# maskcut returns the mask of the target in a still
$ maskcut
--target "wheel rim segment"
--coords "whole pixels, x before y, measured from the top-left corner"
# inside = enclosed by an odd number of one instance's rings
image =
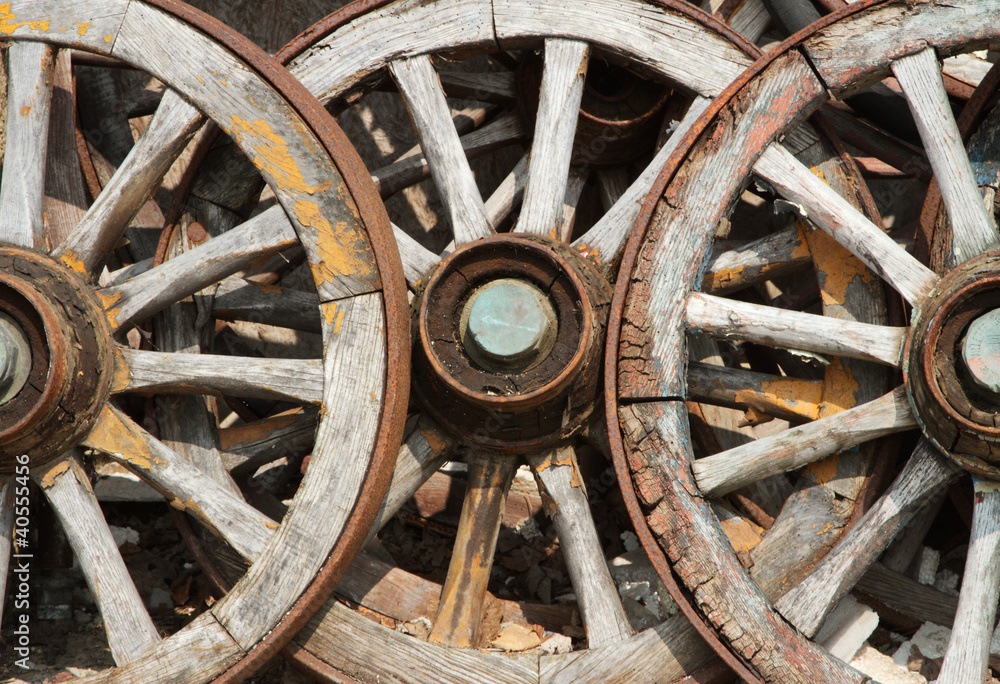
[[[133,676],[180,681],[241,680],[265,662],[302,626],[336,582],[365,535],[388,483],[387,459],[393,458],[402,433],[408,380],[405,288],[383,209],[350,145],[313,99],[275,63],[247,41],[214,20],[182,4],[170,1],[121,3],[93,0],[86,2],[14,2],[5,7],[4,26],[12,46],[40,43],[93,52],[125,61],[154,74],[183,94],[230,132],[274,188],[306,250],[330,324],[323,325],[327,349],[350,349],[347,335],[367,337],[373,352],[353,372],[373,372],[370,417],[365,425],[337,424],[337,417],[322,421],[317,443],[332,445],[338,434],[359,434],[355,474],[341,476],[344,488],[339,495],[321,475],[327,468],[319,464],[283,523],[267,530],[256,549],[270,561],[255,563],[229,596],[183,630],[155,645],[156,633],[140,636],[133,652],[123,643],[111,645],[120,664],[127,662]],[[113,359],[104,365],[96,408],[65,442],[68,447],[79,442],[127,461],[159,448],[103,402],[107,390],[129,389],[132,355],[109,346]],[[60,260],[43,257],[45,249],[31,251],[41,263],[61,273],[67,285],[82,289],[87,306],[107,319],[97,340],[110,341],[109,329],[128,323],[121,312],[128,290],[100,292],[80,279],[91,276],[71,252],[51,246]],[[52,501],[64,496],[96,501],[73,455],[52,467],[39,460],[33,475]],[[312,559],[302,558],[296,536],[316,526],[299,517],[315,516],[315,501],[331,496],[343,501],[344,510],[327,517],[328,537],[317,544]],[[303,572],[293,579],[294,589],[262,590],[288,569],[289,558],[299,558]],[[34,248],[40,234],[27,232],[22,224],[4,228],[15,242]],[[173,52],[170,36],[187,44],[207,62],[179,66],[188,56]],[[318,447],[312,463],[335,465],[339,449]],[[344,321],[343,309],[368,308],[368,317]],[[30,280],[6,277],[6,282],[33,296]],[[241,110],[239,88],[263,101]],[[330,371],[325,390],[333,393],[339,371]],[[46,338],[50,351],[59,353],[57,333]],[[321,217],[325,215],[341,219],[334,226]],[[200,502],[192,499],[192,511],[198,513]],[[246,623],[247,610],[259,618]],[[18,456],[5,450],[5,462]],[[152,312],[138,311],[138,320]]]
[[[920,93],[945,91],[921,86],[941,81],[937,58],[995,41],[995,7],[985,2],[957,6],[921,5],[911,13],[889,2],[858,3],[813,25],[755,64],[719,98],[666,166],[640,217],[622,261],[632,278],[620,279],[613,299],[605,375],[608,421],[619,425],[610,435],[620,479],[632,478],[626,496],[634,522],[661,575],[679,574],[701,609],[737,653],[767,681],[866,681],[861,675],[802,638],[800,631],[813,636],[832,605],[851,589],[863,571],[928,497],[957,475],[958,469],[930,444],[945,440],[924,424],[929,441],[921,442],[891,489],[800,584],[772,605],[733,554],[704,495],[727,492],[745,483],[720,470],[753,466],[735,450],[715,458],[694,460],[684,405],[684,319],[742,339],[763,339],[741,327],[771,313],[760,310],[735,311],[734,304],[687,293],[697,290],[697,267],[689,267],[708,247],[717,220],[726,216],[752,172],[766,180],[782,198],[801,205],[806,216],[871,267],[914,306],[917,319],[935,315],[932,297],[959,293],[960,273],[940,279],[897,246],[855,210],[837,203],[809,169],[797,164],[775,142],[832,95],[841,98],[893,74],[899,80],[919,123],[934,132],[955,126],[949,112],[928,106]],[[977,477],[973,549],[967,562],[962,598],[940,681],[973,681],[985,671],[995,598],[981,598],[990,578],[981,579],[994,554],[989,544],[994,484]],[[864,339],[852,350],[835,351],[817,342],[763,342],[874,359],[879,337],[889,344],[879,363],[904,368],[909,384],[864,407],[866,428],[875,428],[864,436],[819,449],[824,454],[886,434],[918,427],[910,405],[924,402],[914,385],[915,363],[902,360],[904,339],[912,353],[925,341],[919,332],[885,329],[857,331]],[[970,184],[961,180],[963,161],[946,161],[944,134],[921,133],[938,177],[952,177],[948,212],[966,211],[951,250],[970,272],[996,244],[995,227],[987,231],[973,200],[962,205]],[[822,421],[789,431],[786,444],[803,452],[833,433]],[[782,442],[771,440],[760,447],[761,458],[777,462],[784,454]],[[696,217],[690,202],[710,196],[718,210]],[[712,324],[698,307],[717,304],[727,323]],[[767,469],[765,474],[800,467],[808,458]],[[679,291],[667,286],[666,280],[686,282]]]

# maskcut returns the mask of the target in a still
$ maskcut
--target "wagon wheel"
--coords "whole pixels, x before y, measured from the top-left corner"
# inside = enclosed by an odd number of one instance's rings
[[[4,172],[0,185],[2,251],[4,394],[0,426],[4,498],[3,527],[2,574],[9,591],[21,592],[27,553],[25,507],[39,488],[55,510],[100,608],[114,662],[139,680],[188,682],[243,678],[272,656],[310,616],[362,541],[389,479],[382,474],[401,437],[408,363],[405,348],[405,291],[393,250],[387,252],[388,222],[350,147],[312,99],[270,59],[221,24],[177,2],[35,1],[3,5],[8,94]],[[281,205],[161,265],[102,287],[96,282],[136,208],[155,188],[165,166],[181,149],[162,145],[162,129],[152,125],[135,150],[135,159],[77,221],[65,223],[70,212],[43,212],[43,183],[73,165],[58,158],[68,147],[48,144],[49,111],[64,104],[51,101],[55,70],[67,69],[69,47],[120,60],[155,75],[184,97],[172,96],[176,110],[201,111],[230,134],[269,182]],[[119,394],[136,392],[281,398],[297,404],[324,404],[310,470],[280,526],[246,503],[223,477],[213,477],[151,435],[119,407]],[[175,634],[162,638],[132,583],[90,485],[85,448],[101,452],[141,477],[174,505],[210,527],[250,564],[246,574],[227,596]],[[326,351],[324,359],[298,361],[138,351],[121,342],[127,332],[158,312],[264,257],[293,247],[305,250],[317,291]]]
[[[632,237],[622,263],[631,278],[619,280],[613,304],[607,356],[608,417],[620,426],[610,434],[620,478],[632,477],[631,512],[648,552],[659,561],[661,573],[676,572],[732,650],[769,682],[866,681],[863,676],[802,637],[814,637],[831,609],[855,584],[908,519],[964,469],[971,473],[976,491],[972,538],[951,641],[938,682],[971,682],[984,678],[997,601],[996,559],[997,469],[991,451],[996,403],[986,368],[995,283],[997,231],[993,212],[987,211],[960,140],[941,80],[938,56],[976,49],[996,38],[996,3],[986,2],[909,6],[873,1],[821,21],[800,39],[760,61],[718,101],[688,137],[683,156],[663,173],[640,217],[647,231]],[[789,127],[833,96],[840,99],[892,74],[899,81],[916,119],[954,229],[946,274],[936,275],[854,209],[787,151]],[[732,207],[753,174],[799,212],[855,255],[914,307],[909,327],[870,326],[698,293],[697,276],[718,221]],[[694,459],[684,398],[691,382],[683,338],[688,330],[776,347],[865,360],[902,370],[905,384],[875,401],[706,458]],[[768,596],[739,564],[708,502],[760,479],[791,470],[877,437],[920,427],[922,434],[912,455],[891,487],[808,575],[794,587],[778,587]]]

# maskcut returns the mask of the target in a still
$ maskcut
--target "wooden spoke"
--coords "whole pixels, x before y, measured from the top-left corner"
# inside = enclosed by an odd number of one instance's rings
[[[515,104],[518,94],[516,88],[516,78],[514,72],[476,72],[442,71],[438,76],[448,97],[467,98],[483,102],[489,102],[507,105]]]
[[[577,207],[590,174],[590,169],[586,167],[575,167],[570,169],[566,192],[563,203],[558,232],[557,239],[564,243],[568,243],[573,232],[576,218]]]
[[[205,120],[198,111],[173,91],[168,91],[146,130],[84,217],[66,240],[52,254],[81,271],[92,272],[116,246],[131,220],[151,196],[167,171]]]
[[[307,453],[313,448],[318,420],[318,407],[310,407],[295,409],[249,423],[220,430],[218,440],[223,459],[227,469],[234,473],[244,473],[252,475],[260,466],[290,454]]]
[[[762,153],[753,170],[770,184],[787,200],[799,206],[810,220],[825,231],[884,279],[912,304],[917,303],[930,292],[939,277],[910,255],[802,163],[780,145],[772,144]]]
[[[778,610],[798,629],[809,636],[814,636],[828,613],[854,585],[898,532],[903,528],[917,511],[932,500],[935,493],[943,490],[949,481],[959,474],[958,468],[938,453],[928,441],[922,439],[903,470],[886,492],[855,526],[850,529],[835,547],[807,577],[777,602]]]
[[[799,467],[870,440],[918,426],[909,406],[904,387],[900,387],[874,401],[739,447],[694,461],[692,467],[699,487],[705,495],[715,496],[724,494],[769,476]]]
[[[429,639],[434,643],[467,648],[477,648],[479,626],[501,521],[507,494],[517,468],[517,461],[506,454],[496,455],[473,451],[469,453],[469,468],[466,494],[460,519],[458,532],[446,580],[443,586],[438,611]]]
[[[687,132],[712,101],[708,98],[696,97],[683,118],[666,142],[639,176],[626,191],[594,226],[572,243],[575,248],[598,259],[607,269],[614,267],[636,220],[642,203],[667,160],[677,147]]]
[[[0,486],[0,621],[3,616],[3,609],[6,604],[6,590],[11,559],[14,551],[14,517],[15,491],[16,485],[14,479],[2,479]]]
[[[526,189],[517,231],[557,238],[561,224],[577,121],[589,56],[589,47],[586,43],[558,38],[548,38],[545,42],[543,74]]]
[[[427,249],[411,237],[397,225],[393,224],[392,227],[394,236],[403,266],[404,276],[408,284],[411,288],[430,274],[439,261],[438,256]]]
[[[720,338],[742,340],[773,346],[868,360],[898,367],[907,328],[881,326],[803,313],[721,298],[694,292],[689,297],[685,314],[687,324],[694,329]]]
[[[399,451],[389,491],[378,514],[369,534],[369,539],[375,536],[413,495],[427,479],[437,471],[452,454],[454,449],[454,442],[451,436],[424,414],[421,414],[416,426],[406,439]]]
[[[214,317],[224,320],[241,320],[315,333],[321,333],[321,321],[319,313],[319,299],[315,293],[273,286],[266,286],[232,275],[220,282],[212,300]]]
[[[110,648],[117,665],[125,665],[137,659],[160,639],[157,629],[151,619],[122,559],[86,474],[73,455],[68,455],[36,473],[35,478],[51,504],[75,553],[91,592],[100,609]]]
[[[203,473],[118,410],[107,406],[100,413],[90,434],[83,444],[107,454],[137,474],[159,491],[174,507],[192,514],[229,543],[236,551],[249,560],[259,557],[277,525]]]
[[[943,83],[940,64],[933,48],[926,48],[920,52],[897,59],[892,63],[892,69],[908,101],[937,180],[952,226],[953,267],[979,254],[996,249],[1000,245],[996,226],[981,197],[975,175],[968,158]]]
[[[975,479],[975,499],[972,528],[957,610],[952,629],[952,634],[937,681],[941,684],[960,684],[985,679],[1000,590],[1000,488],[996,483]]]
[[[188,353],[170,353],[135,350],[119,346],[118,351],[127,366],[129,375],[127,385],[115,387],[119,391],[143,392],[163,394],[214,394],[248,398],[263,398],[319,404],[323,395],[323,370],[321,360],[264,358]]]
[[[463,150],[467,159],[476,158],[495,150],[526,139],[527,133],[519,115],[515,111],[503,115],[481,128],[466,134],[459,138]],[[405,187],[412,185],[430,176],[432,172],[431,163],[423,153],[405,155],[393,163],[372,172],[372,178],[383,198],[389,197]]]
[[[57,51],[53,76],[52,109],[49,127],[45,174],[44,223],[47,245],[59,245],[79,223],[86,211],[88,198],[77,147],[77,114],[75,108],[68,105],[72,101],[74,90],[74,76],[70,49]]]
[[[530,153],[526,153],[518,162],[510,173],[504,178],[490,197],[485,202],[488,218],[494,226],[498,225],[510,215],[514,208],[522,199],[527,180]]]
[[[402,93],[414,122],[435,183],[441,195],[453,228],[456,244],[460,245],[493,234],[493,227],[487,219],[486,210],[458,135],[452,122],[449,108],[429,56],[423,55],[393,62],[390,69]]]
[[[714,254],[708,264],[702,280],[702,291],[714,294],[724,294],[737,291],[802,268],[812,263],[809,250],[797,228],[788,228],[735,248]]]
[[[8,243],[30,248],[46,249],[43,218],[44,180],[55,57],[55,51],[51,46],[34,42],[13,42],[7,50],[7,110],[3,164],[4,172],[0,181],[0,243]]]
[[[626,191],[629,185],[627,169],[620,167],[613,167],[609,169],[597,169],[595,173],[600,194],[601,202],[605,212],[610,210]]]
[[[548,507],[548,512],[554,523],[587,632],[588,648],[598,648],[616,643],[631,637],[633,633],[609,570],[591,513],[589,502],[573,449],[567,446],[542,455],[529,456],[528,460],[542,489],[551,503]]]
[[[275,253],[296,245],[298,238],[281,206],[275,206],[238,227],[127,281],[98,291],[105,304],[110,322],[116,327],[144,319],[169,305],[206,287],[248,266],[253,259]]]
[[[689,399],[701,402],[746,410],[751,409],[760,413],[795,421],[814,420],[820,417],[823,382],[765,374],[742,369],[691,362],[688,370]]]

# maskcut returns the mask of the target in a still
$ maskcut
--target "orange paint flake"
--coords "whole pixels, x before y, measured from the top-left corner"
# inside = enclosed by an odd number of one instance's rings
[[[307,183],[295,159],[291,154],[287,141],[272,130],[269,124],[264,120],[248,121],[234,114],[231,118],[233,127],[227,131],[240,144],[256,153],[252,161],[261,172],[272,177],[276,185],[281,189],[310,195],[328,189],[332,184],[331,180],[313,187]]]
[[[0,3],[0,33],[7,35],[11,35],[18,29],[25,26],[32,30],[48,31],[51,23],[47,20],[40,20],[17,23],[15,15],[10,11],[12,2]]]
[[[93,26],[91,22],[83,22],[81,23],[74,23],[73,26],[77,27],[76,33],[81,36],[85,36],[89,28]]]
[[[313,269],[318,285],[324,282],[331,282],[342,275],[362,280],[375,276],[374,258],[364,235],[344,221],[338,221],[334,226],[322,214],[319,206],[315,201],[299,200],[295,202],[294,214],[300,224],[318,231],[315,247],[318,260]]]
[[[20,110],[20,115],[22,116],[26,116],[30,113],[31,109],[31,105],[25,105],[27,106],[23,106]]]
[[[81,273],[86,273],[86,268],[84,264],[77,253],[71,250],[67,250],[59,257],[59,261],[72,270]]]

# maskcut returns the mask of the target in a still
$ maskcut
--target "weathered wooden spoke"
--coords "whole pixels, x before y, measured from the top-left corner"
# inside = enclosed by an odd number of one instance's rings
[[[113,657],[117,665],[126,665],[136,660],[161,639],[131,578],[101,511],[86,474],[74,456],[68,455],[36,473],[35,478],[56,513],[83,571],[91,592],[99,606]]]
[[[99,609],[116,667],[95,678],[200,683],[224,677],[245,678],[288,642],[336,582],[368,535],[368,525],[350,520],[352,513],[373,521],[385,492],[405,421],[408,322],[405,285],[397,257],[385,249],[393,241],[378,193],[339,131],[295,80],[236,33],[160,1],[34,0],[11,3],[3,46],[8,82],[0,225],[0,405],[0,533],[0,569],[5,584],[11,565],[11,502],[25,457],[35,486],[44,492],[70,542]],[[245,559],[229,593],[179,632],[146,609],[89,482],[100,482],[108,465],[141,488],[148,484]],[[245,501],[230,472],[243,479],[284,456],[301,482],[284,516],[276,522]],[[249,349],[247,341],[263,329],[296,339],[295,358],[273,358],[277,341]],[[77,92],[80,110],[74,108],[71,50],[94,52],[76,81],[110,86]],[[71,125],[78,118],[98,127],[87,131],[86,189]],[[163,85],[139,98],[121,95],[120,84],[156,80]],[[245,193],[258,194],[263,186],[274,207],[250,216]],[[202,121],[212,121],[226,134],[211,151],[208,132],[196,133]],[[244,433],[237,439],[221,427],[238,421],[223,399],[242,411]],[[116,397],[121,391],[155,395],[149,403]],[[167,222],[171,237],[154,256],[157,234]],[[309,452],[309,475],[299,476],[299,462]],[[159,440],[139,426],[156,420]],[[296,290],[286,288],[285,274],[295,269]],[[185,173],[188,158],[205,165]],[[128,120],[155,110],[150,122]]]
[[[996,249],[994,151],[983,141],[997,130],[987,123],[967,155],[958,129],[942,84],[939,56],[968,50],[997,38],[996,2],[926,5],[911,13],[890,2],[875,2],[842,18],[801,32],[797,44],[759,61],[752,76],[697,125],[705,134],[688,140],[654,186],[662,196],[646,200],[644,234],[633,234],[615,293],[622,315],[610,323],[609,343],[618,354],[604,378],[616,400],[619,429],[608,431],[617,466],[633,478],[632,520],[647,536],[646,550],[663,559],[696,597],[703,614],[762,682],[862,682],[868,679],[810,642],[849,606],[842,600],[853,588],[898,600],[909,593],[921,619],[951,620],[947,606],[899,574],[912,560],[937,509],[920,510],[943,496],[949,483],[967,470],[975,474],[975,521],[952,635],[939,681],[977,681],[985,676],[997,602],[996,481],[1000,473],[992,445],[1000,389],[985,371],[995,317],[996,275],[990,254]],[[929,251],[938,258],[932,271],[889,234],[864,187],[834,178],[814,135],[793,127],[832,97],[840,101],[888,76],[898,79],[912,110],[954,229],[937,233]],[[823,502],[854,500],[860,489],[846,490],[841,469],[853,462],[886,457],[885,447],[870,444],[882,435],[919,429],[923,434],[886,492],[864,513],[857,508],[853,523]],[[878,281],[900,293],[914,308],[905,328],[870,309],[842,307],[841,294]],[[781,215],[765,230],[750,231],[765,190],[773,190]],[[860,396],[888,378],[884,366],[902,368],[904,385],[878,398]],[[821,536],[837,528],[825,543],[800,534],[806,528]],[[983,111],[958,118],[964,122],[990,120]],[[775,574],[765,565],[777,558],[782,569]]]
[[[7,588],[11,559],[14,553],[15,514],[15,484],[13,480],[5,479],[0,487],[0,597],[4,598],[0,606],[0,619],[3,615],[3,608],[6,604]],[[25,486],[27,481],[22,480]]]

